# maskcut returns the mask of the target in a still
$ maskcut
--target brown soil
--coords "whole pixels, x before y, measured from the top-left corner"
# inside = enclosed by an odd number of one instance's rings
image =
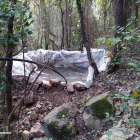
[[[85,140],[99,140],[100,137],[104,134],[105,134],[108,129],[112,127],[112,123],[107,124],[100,129],[101,130],[96,130],[95,128],[89,129],[85,126],[83,121],[82,118],[84,106],[85,103],[99,91],[102,93],[104,93],[108,91],[112,91],[112,93],[125,93],[129,88],[133,88],[133,84],[128,85],[127,83],[131,81],[131,84],[137,76],[132,72],[132,74],[127,76],[127,72],[119,71],[115,73],[107,76],[105,72],[100,73],[99,77],[94,78],[94,80],[93,84],[91,88],[83,91],[75,91],[73,94],[67,93],[66,87],[64,87],[61,85],[55,86],[48,90],[44,88],[40,87],[37,92],[33,93],[35,94],[35,102],[32,104],[28,106],[23,105],[20,114],[19,121],[18,118],[18,110],[14,113],[14,117],[11,123],[12,136],[12,140],[22,140],[21,131],[25,129],[29,130],[30,132],[31,127],[34,125],[35,121],[30,121],[30,125],[25,125],[24,128],[21,128],[20,122],[28,115],[25,110],[25,109],[34,107],[36,105],[37,101],[41,101],[46,105],[41,109],[36,112],[41,115],[40,116],[40,120],[37,121],[41,122],[39,121],[44,117],[54,108],[64,103],[71,102],[76,105],[79,111],[75,117],[76,122],[75,127],[76,125],[76,134],[70,139],[75,140]],[[23,83],[21,82],[14,82],[13,87],[12,96],[17,96],[17,99],[13,99],[13,104],[15,104],[20,100],[23,95]],[[0,110],[0,132],[4,131],[7,127],[6,126],[7,119],[6,106],[4,106],[4,108]],[[122,81],[126,80],[126,83],[119,80],[122,78]],[[0,139],[7,139],[7,137],[3,138],[1,137]]]

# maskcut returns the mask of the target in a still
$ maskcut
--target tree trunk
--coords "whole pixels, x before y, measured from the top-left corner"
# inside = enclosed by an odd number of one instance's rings
[[[106,35],[106,21],[107,13],[106,9],[107,1],[105,0],[104,3],[104,32]]]
[[[60,49],[62,50],[64,47],[64,24],[63,19],[64,13],[61,6],[60,5],[61,14],[61,18],[62,30],[62,36]]]
[[[114,37],[120,37],[121,40],[123,38],[121,34],[122,33],[118,33],[118,29],[122,27],[125,27],[127,23],[128,11],[129,10],[124,8],[127,8],[127,4],[129,3],[125,3],[124,0],[115,0],[115,9],[116,7],[115,12],[115,32]],[[120,58],[119,51],[123,48],[120,45],[116,44],[113,49],[112,52],[112,53],[114,57],[111,61],[110,65],[109,63],[107,74],[110,74],[118,70],[120,66],[119,62],[120,63],[121,56]],[[126,11],[125,13],[124,15],[124,11]],[[125,31],[125,28],[124,29]]]
[[[115,12],[115,26],[116,28],[114,37],[119,37],[122,35],[119,33],[117,33],[118,28],[117,27],[117,26],[122,27],[124,27],[125,23],[124,18],[123,5],[124,7],[124,0],[115,0],[115,9],[116,7]]]
[[[43,35],[42,33],[41,38],[40,43],[41,41],[40,45],[41,50],[42,48],[42,41]]]
[[[99,72],[97,66],[95,62],[92,58],[91,55],[88,41],[86,37],[85,29],[84,20],[83,14],[83,10],[81,6],[80,0],[76,0],[79,14],[80,18],[81,28],[81,33],[84,47],[86,47],[87,55],[89,62],[91,66],[94,70],[95,77],[96,76],[100,73]]]
[[[6,84],[6,92],[5,90],[6,94],[6,98],[7,106],[8,114],[10,114],[12,110],[12,98],[11,91],[12,93],[11,88],[13,82],[12,81],[12,66],[13,62],[12,61],[8,61],[7,63],[6,70],[6,77],[7,75]],[[13,29],[14,15],[11,17],[10,18],[8,22],[8,34],[7,32],[8,36],[8,41],[7,39],[8,43],[7,50],[7,56],[5,57],[9,58],[12,58],[12,50],[11,52],[12,47],[10,46],[9,42],[11,38],[10,34],[13,34]],[[12,1],[12,0],[11,1],[11,5],[12,9],[14,4],[15,5],[17,1],[17,0]]]
[[[46,32],[44,32],[45,40],[45,50],[48,50],[48,44],[47,41],[48,43],[47,39]]]
[[[65,27],[66,33],[65,34],[66,38],[67,50],[69,50],[69,46],[68,33],[68,26],[69,14],[68,1],[68,0],[65,1],[66,9],[66,14],[65,18],[66,16],[65,21]]]

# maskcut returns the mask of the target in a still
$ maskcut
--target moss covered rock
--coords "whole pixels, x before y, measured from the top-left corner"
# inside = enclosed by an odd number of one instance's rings
[[[56,116],[59,120],[60,119],[68,117],[69,112],[68,109],[69,108],[64,108],[59,112],[58,112]]]
[[[74,130],[74,123],[76,122],[71,122],[71,121],[70,117],[71,118],[73,114],[77,114],[76,113],[74,109],[76,107],[71,104],[73,103],[64,103],[64,104],[58,107],[57,107],[53,110],[45,117],[44,118],[41,123],[47,137],[50,138],[52,137],[58,139],[66,139],[73,134]]]
[[[90,127],[93,127],[98,128],[102,127],[102,124],[103,126],[105,122],[109,121],[109,118],[106,118],[106,113],[109,113],[111,116],[113,112],[113,103],[111,97],[110,98],[109,93],[105,93],[100,95],[95,96],[89,100],[85,106],[84,110],[83,119],[84,120],[86,125]]]

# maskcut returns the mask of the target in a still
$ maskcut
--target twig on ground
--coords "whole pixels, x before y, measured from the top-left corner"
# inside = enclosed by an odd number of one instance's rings
[[[33,82],[29,88],[30,89],[26,92],[28,93],[25,93],[23,97],[22,97],[20,101],[14,108],[8,117],[7,123],[8,127],[8,132],[10,132],[10,123],[12,115],[16,109],[20,106],[24,99],[30,92],[30,91],[38,78],[42,72],[45,68],[47,64],[47,62],[42,69]],[[8,136],[8,140],[12,140],[11,139],[10,133]]]
[[[28,84],[28,82],[31,75],[34,71],[35,67],[34,67],[31,72],[30,72],[28,77],[26,81],[26,87]]]

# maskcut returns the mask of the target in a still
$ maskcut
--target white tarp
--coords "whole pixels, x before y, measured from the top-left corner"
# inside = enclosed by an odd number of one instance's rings
[[[13,75],[24,75],[24,63],[20,61],[13,61],[12,74]],[[37,66],[37,65],[30,63],[25,62],[25,72],[26,76],[28,76],[31,70],[35,67],[35,69],[36,71],[38,67]],[[22,59],[23,59],[23,54],[22,53],[18,55],[13,58]],[[26,53],[24,54],[25,56],[24,55],[25,60],[30,60],[31,61],[33,60],[29,57],[28,57]]]
[[[50,57],[49,65],[52,65],[54,67],[63,67],[67,68],[71,66],[70,65],[74,67],[79,67],[88,68],[90,66],[87,57],[87,53],[84,51],[83,53],[79,51],[67,51],[63,50],[59,51],[45,50],[40,49],[36,51],[29,51],[27,54],[32,60],[36,62],[45,63]],[[92,58],[94,59],[96,63],[98,68],[100,69],[104,64],[105,66],[105,57],[104,59],[105,54],[105,50],[103,49],[92,49],[91,54],[92,54]],[[103,67],[102,70],[104,70]]]
[[[87,82],[82,84],[86,85],[89,88],[92,83],[93,76],[94,72],[94,70],[89,64],[86,51],[82,52],[78,51],[67,51],[63,50],[59,51],[46,50],[40,49],[36,51],[29,51],[26,53],[25,54],[25,59],[30,60],[41,63],[44,63],[48,61],[49,59],[49,65],[57,68],[62,67],[67,68],[71,67],[75,67],[88,68],[88,71]],[[106,53],[104,49],[91,49],[91,53],[92,57],[96,63],[99,70],[100,71],[104,71],[106,68],[107,64],[110,60],[106,55]],[[13,63],[13,74],[22,75],[23,75],[24,71],[24,69],[23,62],[19,62],[15,61]],[[37,70],[37,66],[33,64],[29,63],[25,63],[26,65],[26,75],[28,75],[33,68],[35,66]],[[23,57],[23,55],[21,54],[17,56],[14,58],[18,58],[22,59]],[[81,81],[77,81],[77,82],[82,83]]]

